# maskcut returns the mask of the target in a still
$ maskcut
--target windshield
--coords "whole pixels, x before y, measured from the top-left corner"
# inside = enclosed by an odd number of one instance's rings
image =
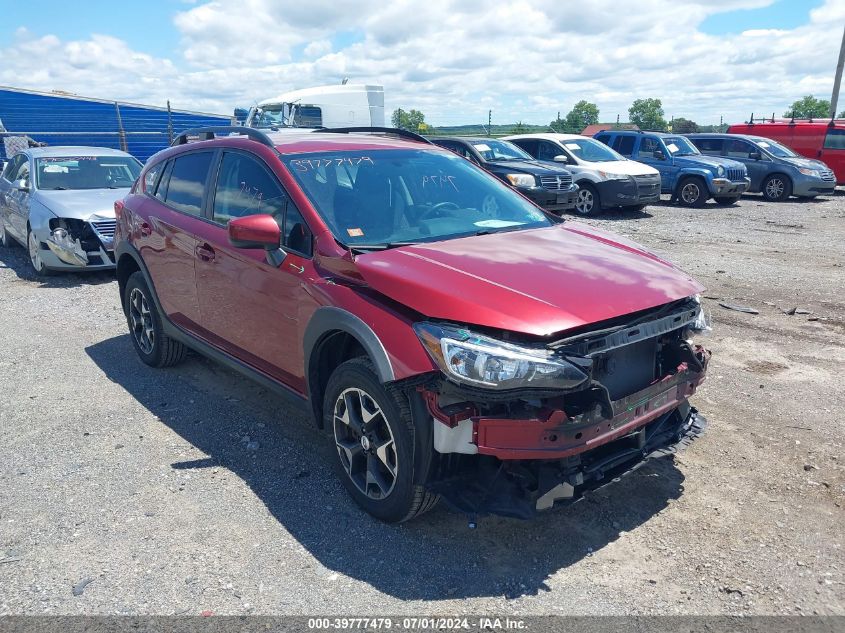
[[[317,106],[284,103],[267,105],[257,108],[250,125],[252,128],[271,129],[282,127],[322,127],[322,117],[321,108]]]
[[[36,159],[36,188],[43,190],[78,190],[130,188],[141,172],[141,165],[135,158],[119,156],[69,156],[67,157],[46,157]]]
[[[499,181],[457,155],[425,150],[367,150],[293,155],[282,158],[338,241],[349,246],[381,248],[413,242],[430,242],[483,233],[550,226],[553,221],[530,202]]]
[[[470,141],[473,148],[487,161],[524,160],[533,160],[532,156],[517,146],[509,142],[489,139],[489,140]]]
[[[578,159],[589,162],[598,162],[619,161],[628,160],[603,143],[590,139],[584,139],[566,140],[561,142],[564,148],[565,148]]]
[[[759,147],[764,149],[776,157],[786,158],[787,157],[798,157],[799,155],[788,147],[774,141],[768,140],[765,141],[761,140],[756,142]]]
[[[696,155],[701,154],[696,147],[685,137],[677,136],[679,137],[664,137],[663,140],[670,153],[674,156]]]

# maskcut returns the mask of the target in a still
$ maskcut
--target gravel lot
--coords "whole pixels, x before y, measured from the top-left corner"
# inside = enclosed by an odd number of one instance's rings
[[[685,268],[708,286],[706,304],[713,318],[711,370],[694,403],[711,422],[707,433],[680,456],[658,460],[569,508],[557,509],[529,523],[488,517],[470,531],[466,518],[441,507],[418,520],[398,527],[381,525],[358,510],[329,471],[329,448],[300,412],[250,382],[198,356],[171,370],[150,370],[135,357],[118,303],[117,286],[111,275],[68,275],[37,282],[29,273],[23,248],[0,249],[0,424],[5,436],[0,449],[0,614],[247,614],[644,614],[811,614],[845,614],[843,387],[845,357],[845,195],[809,203],[771,204],[749,195],[734,207],[687,210],[660,204],[636,214],[608,214],[589,223],[628,235]],[[727,310],[718,301],[755,308],[757,315]]]

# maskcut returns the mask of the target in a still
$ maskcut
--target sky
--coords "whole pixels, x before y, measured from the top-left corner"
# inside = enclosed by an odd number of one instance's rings
[[[141,2],[42,0],[36,3],[0,0],[0,85],[162,105],[169,99],[173,107],[225,114],[292,89],[349,81],[384,85],[387,114],[397,107],[421,110],[432,125],[451,125],[486,122],[489,109],[494,123],[547,123],[582,99],[598,104],[602,121],[627,120],[627,109],[635,98],[660,97],[667,117],[685,117],[702,124],[745,121],[751,113],[781,115],[793,101],[809,93],[829,100],[845,19],[845,0],[392,0],[307,0],[145,0]]]

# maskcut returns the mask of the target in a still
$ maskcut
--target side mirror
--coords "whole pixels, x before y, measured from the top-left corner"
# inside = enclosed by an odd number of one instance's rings
[[[559,155],[554,156],[553,161],[559,163],[568,163],[569,161],[567,156],[563,154],[559,154]]]
[[[762,160],[762,156],[761,152],[757,151],[753,151],[749,153],[749,159],[752,160]]]
[[[263,249],[272,250],[279,249],[281,244],[281,230],[275,219],[270,214],[260,214],[233,219],[228,224],[228,237],[231,244],[237,248],[252,249]]]
[[[653,157],[658,160],[666,160],[666,156],[662,150],[655,150],[653,153]]]
[[[30,192],[30,187],[28,181],[25,179],[21,179],[14,181],[13,186],[17,190],[25,192]]]

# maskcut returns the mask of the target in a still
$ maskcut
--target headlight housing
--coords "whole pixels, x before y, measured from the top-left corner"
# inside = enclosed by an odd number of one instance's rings
[[[617,174],[603,171],[599,171],[599,176],[605,180],[626,180],[630,177],[626,174]]]
[[[721,165],[717,167],[716,174],[719,177],[724,177],[726,173],[725,167]]]
[[[536,184],[536,180],[534,176],[529,174],[507,174],[506,177],[512,186],[519,187],[534,187]]]
[[[815,169],[805,168],[799,168],[798,171],[802,174],[807,176],[819,178],[820,174],[819,170]]]
[[[589,381],[590,359],[565,359],[542,348],[528,348],[505,342],[458,327],[422,322],[413,327],[429,354],[449,379],[460,383],[495,390],[505,390],[525,388],[558,389],[573,389]],[[581,366],[576,365],[577,360],[581,362]]]

